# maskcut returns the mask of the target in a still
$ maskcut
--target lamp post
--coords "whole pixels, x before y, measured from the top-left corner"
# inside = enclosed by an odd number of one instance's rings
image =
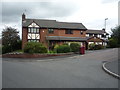
[[[106,20],[108,20],[108,18],[105,18],[105,31],[106,29]]]

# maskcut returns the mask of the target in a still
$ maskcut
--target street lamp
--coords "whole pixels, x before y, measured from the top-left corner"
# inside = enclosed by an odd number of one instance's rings
[[[108,18],[105,18],[105,31],[106,29],[106,20],[108,20]]]

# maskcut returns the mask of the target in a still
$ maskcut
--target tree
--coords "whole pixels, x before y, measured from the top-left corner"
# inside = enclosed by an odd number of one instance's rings
[[[10,27],[5,27],[7,28],[3,29],[2,34],[2,43],[3,47],[9,47],[10,50],[8,51],[12,51],[16,49],[15,48],[18,46],[14,46],[20,41],[20,38],[18,34],[19,32],[18,33],[17,29]]]
[[[112,31],[111,38],[109,38],[109,42],[108,43],[109,47],[113,47],[111,48],[116,47],[120,47],[120,26],[118,26],[113,29],[110,30]]]

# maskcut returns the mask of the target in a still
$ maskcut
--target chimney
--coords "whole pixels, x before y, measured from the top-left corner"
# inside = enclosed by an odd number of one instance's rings
[[[23,22],[26,18],[25,14],[23,12],[22,16],[22,20]]]
[[[105,28],[101,29],[104,31],[105,31]]]

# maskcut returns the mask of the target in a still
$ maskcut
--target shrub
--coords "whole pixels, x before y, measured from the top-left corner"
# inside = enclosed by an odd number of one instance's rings
[[[57,52],[57,48],[60,46],[57,44],[55,44],[54,47],[53,51],[56,52]]]
[[[42,44],[38,42],[28,42],[27,44],[26,42],[24,49],[23,49],[25,53],[32,53],[30,54],[35,53],[47,53],[47,48]]]
[[[49,51],[47,52],[51,54],[56,53],[56,52],[51,50]]]
[[[89,44],[89,50],[99,50],[104,48],[104,46],[100,44],[97,45],[93,43],[91,44]]]
[[[72,52],[78,52],[80,47],[81,46],[77,43],[71,43],[70,46]]]
[[[93,43],[91,44],[89,44],[89,50],[94,50],[95,46],[95,44]]]
[[[11,45],[7,46],[9,45],[5,45],[3,46],[2,47],[2,54],[4,54],[10,52],[11,52],[11,48],[12,46]]]
[[[103,49],[105,47],[103,45],[99,44],[97,45],[95,45],[94,49],[97,50]]]
[[[61,46],[57,47],[56,51],[58,52],[56,53],[65,53],[70,52],[70,46],[66,45],[59,45]]]
[[[68,43],[63,43],[63,45],[68,45]]]
[[[113,48],[117,47],[118,45],[118,41],[114,39],[110,39],[108,43],[108,47]]]

